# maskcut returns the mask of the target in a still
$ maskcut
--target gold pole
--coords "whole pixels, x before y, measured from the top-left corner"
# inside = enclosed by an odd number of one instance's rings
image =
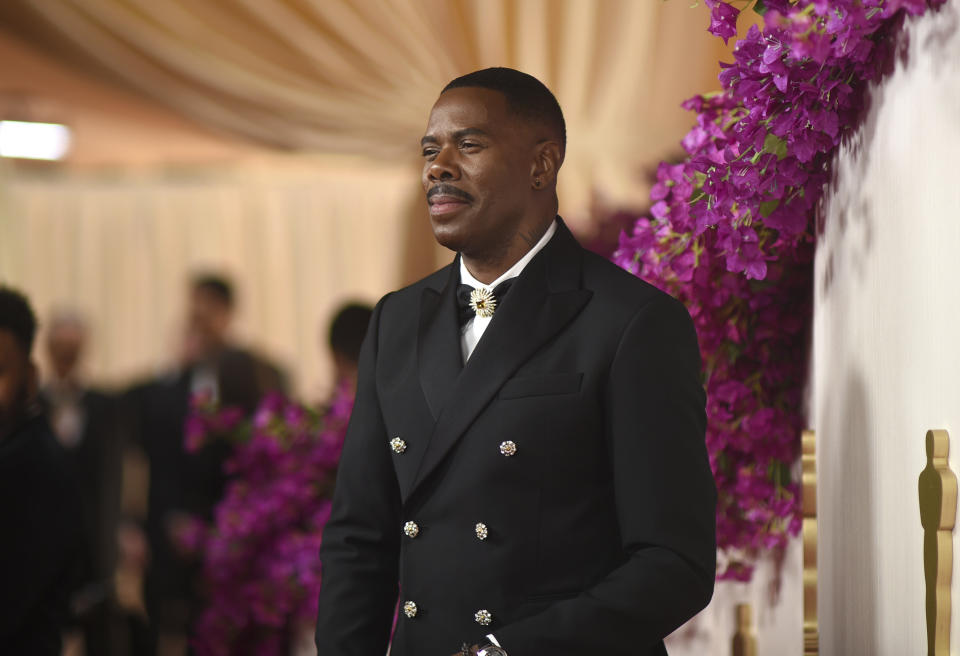
[[[802,515],[803,567],[803,602],[804,620],[803,624],[804,656],[818,656],[819,648],[819,639],[817,605],[817,539],[816,448],[815,431],[805,430],[802,434]]]
[[[918,491],[921,521],[924,532],[924,569],[926,589],[927,656],[949,656],[951,603],[950,590],[952,571],[952,534],[955,523],[957,500],[957,477],[948,467],[949,435],[946,430],[928,430],[925,437],[927,458],[927,467],[919,474]]]
[[[752,622],[752,609],[750,604],[743,603],[737,605],[735,609],[736,625],[736,631],[732,640],[732,652],[733,656],[757,656],[757,641],[755,631]]]

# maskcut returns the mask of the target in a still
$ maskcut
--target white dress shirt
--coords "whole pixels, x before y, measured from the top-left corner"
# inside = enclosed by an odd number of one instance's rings
[[[503,281],[519,276],[522,271],[538,252],[544,248],[556,231],[557,223],[555,219],[537,243],[516,263],[489,285],[479,282],[467,269],[461,256],[460,261],[460,278],[461,284],[467,284],[474,288],[484,288],[491,291]],[[460,343],[464,363],[466,363],[493,317],[486,318],[475,316],[466,323],[461,329]]]

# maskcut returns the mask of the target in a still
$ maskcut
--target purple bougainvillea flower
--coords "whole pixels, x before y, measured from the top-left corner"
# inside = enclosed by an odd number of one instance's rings
[[[682,299],[694,321],[703,355],[708,419],[705,442],[718,489],[717,538],[721,552],[737,556],[722,559],[718,579],[749,580],[752,570],[750,553],[781,548],[800,530],[798,484],[789,477],[789,465],[798,457],[798,439],[804,421],[801,407],[807,337],[811,307],[810,272],[813,247],[812,215],[830,175],[829,167],[838,144],[856,128],[868,82],[878,79],[895,47],[899,17],[942,5],[945,0],[766,0],[763,28],[754,23],[736,44],[731,62],[721,62],[721,91],[692,97],[681,105],[696,114],[693,126],[681,142],[687,157],[680,163],[660,164],[651,192],[652,209],[622,234],[613,259],[617,264]],[[737,8],[721,0],[706,0],[711,13],[710,31],[725,40],[736,34]]]
[[[806,229],[808,221],[807,214],[802,207],[797,207],[796,204],[785,204],[777,207],[766,219],[766,225],[771,228],[781,231],[786,236],[791,237],[800,234]]]
[[[725,43],[737,34],[736,23],[740,10],[722,0],[704,0],[711,13],[711,20],[709,32],[719,37],[723,38]]]
[[[184,447],[187,452],[192,453],[198,451],[205,443],[208,430],[207,424],[201,416],[191,415],[186,420],[184,431],[185,435]]]
[[[883,17],[889,17],[895,14],[898,10],[902,9],[908,13],[914,15],[918,15],[924,12],[927,8],[927,4],[926,0],[886,0],[883,4]]]
[[[669,212],[670,207],[667,203],[663,201],[659,201],[652,206],[651,210],[651,214],[656,218],[662,220],[666,218]]]
[[[232,477],[209,525],[198,520],[182,524],[177,537],[179,546],[201,556],[208,598],[190,643],[200,656],[282,653],[292,631],[315,618],[320,579],[319,547],[322,531],[330,513],[329,493],[353,403],[353,388],[340,387],[323,415],[276,394],[265,398],[249,421],[237,417],[235,408],[219,410],[210,404],[198,404],[188,420],[188,438],[200,444],[222,436],[237,444],[224,469]]]

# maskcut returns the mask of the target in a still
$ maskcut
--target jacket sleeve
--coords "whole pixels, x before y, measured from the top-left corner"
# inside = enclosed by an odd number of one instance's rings
[[[385,298],[375,308],[360,354],[357,396],[347,432],[340,462],[331,515],[323,533],[320,553],[322,576],[316,632],[317,652],[324,656],[382,656],[386,653],[398,591],[399,527],[400,503],[399,488],[390,458],[387,432],[382,418],[375,382],[379,322]]]
[[[716,492],[705,447],[705,394],[700,379],[701,362],[694,326],[682,303],[662,294],[640,308],[625,329],[610,369],[605,399],[605,424],[625,563],[576,598],[558,602],[538,614],[496,630],[496,637],[510,656],[530,656],[547,653],[557,656],[591,653],[612,655],[645,653],[709,602],[713,590],[716,562],[715,527]]]

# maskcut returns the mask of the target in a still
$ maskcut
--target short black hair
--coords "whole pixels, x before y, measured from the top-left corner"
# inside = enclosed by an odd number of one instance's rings
[[[358,303],[348,303],[339,309],[331,323],[329,333],[329,346],[333,352],[345,356],[353,362],[358,362],[361,348],[372,314],[372,308],[366,304]]]
[[[0,286],[0,330],[11,332],[28,357],[32,351],[34,341],[37,329],[37,322],[36,317],[26,297],[21,293],[11,288],[4,286]]]
[[[498,91],[506,97],[510,110],[525,120],[536,123],[545,123],[556,133],[560,140],[561,148],[565,151],[566,143],[566,130],[564,117],[559,104],[552,92],[536,77],[514,69],[503,67],[493,67],[480,70],[458,77],[447,84],[440,94],[454,88],[477,87]]]
[[[232,308],[234,303],[234,294],[232,284],[224,277],[220,275],[211,273],[204,273],[194,276],[192,283],[194,290],[205,292],[212,295],[222,302],[229,308]]]

